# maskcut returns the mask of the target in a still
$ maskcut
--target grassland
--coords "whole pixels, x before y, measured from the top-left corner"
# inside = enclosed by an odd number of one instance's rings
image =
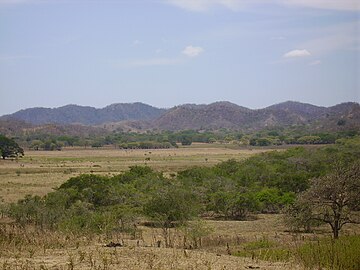
[[[171,174],[191,166],[211,166],[225,160],[232,159],[240,160],[257,153],[271,150],[273,149],[244,149],[218,145],[200,144],[194,144],[193,146],[174,149],[134,150],[124,150],[112,148],[102,148],[98,149],[86,148],[65,148],[61,151],[26,151],[23,158],[16,160],[0,160],[0,192],[2,199],[6,202],[14,202],[28,194],[37,195],[44,195],[60,185],[71,177],[76,176],[82,173],[92,173],[106,175],[112,175],[117,174],[126,170],[131,166],[136,165],[147,165],[158,171],[162,171],[166,174]]]
[[[283,224],[281,215],[263,214],[251,221],[205,221],[206,225],[212,228],[212,232],[202,239],[202,243],[200,249],[182,249],[182,236],[180,231],[172,229],[172,237],[174,241],[174,248],[157,247],[157,240],[162,238],[160,229],[141,226],[142,235],[135,239],[126,234],[98,235],[82,235],[66,234],[43,230],[37,230],[32,227],[15,227],[10,224],[2,228],[0,232],[0,269],[5,270],[20,269],[18,270],[45,269],[67,270],[72,269],[82,270],[89,269],[106,270],[127,269],[132,270],[159,269],[201,269],[205,270],[244,269],[267,269],[272,270],[305,269],[302,262],[298,261],[294,255],[299,251],[309,265],[311,264],[314,256],[319,256],[319,239],[328,239],[329,232],[326,227],[321,227],[311,234],[295,234],[287,231]],[[352,257],[352,262],[358,263],[356,247],[360,244],[357,237],[356,246],[346,246]],[[353,235],[360,228],[349,226],[344,229],[344,235]],[[331,255],[334,251],[329,244],[327,249],[322,250],[324,256]],[[109,242],[122,243],[123,247],[105,247]],[[344,242],[338,242],[343,251],[348,242],[346,237]],[[355,264],[355,268],[328,268],[331,269],[357,269]],[[348,253],[339,253],[342,257]],[[303,246],[304,242],[309,243]]]
[[[246,243],[266,237],[274,238],[283,228],[278,222],[279,216],[262,215],[256,223],[241,221],[235,222],[213,221],[208,223],[213,229],[213,233],[204,239],[203,248],[195,250],[185,250],[177,248],[170,248],[156,247],[156,240],[161,238],[161,233],[159,229],[146,227],[140,227],[143,231],[143,236],[141,240],[134,240],[123,235],[114,235],[110,237],[99,236],[95,237],[89,236],[77,237],[73,235],[65,235],[54,232],[35,231],[30,228],[15,229],[9,226],[8,231],[12,238],[1,241],[5,246],[1,246],[0,263],[0,269],[91,269],[195,269],[249,269],[253,268],[270,269],[302,269],[294,262],[267,262],[254,258],[233,256],[228,253],[235,253]],[[120,241],[125,246],[116,248],[104,247],[111,241]],[[179,239],[179,245],[181,241],[178,232],[172,231],[175,239]],[[264,228],[263,234],[258,232]],[[291,237],[288,233],[285,237]],[[276,241],[281,241],[282,237]]]
[[[19,227],[7,219],[0,219],[0,270],[61,269],[96,269],[100,270],[123,269],[276,269],[303,269],[305,264],[295,259],[295,253],[315,255],[313,247],[320,243],[318,239],[329,239],[331,232],[327,226],[318,227],[312,234],[295,234],[287,231],[280,214],[259,214],[253,220],[243,221],[204,220],[204,222],[212,231],[203,238],[199,249],[183,249],[183,235],[180,230],[171,229],[174,248],[158,247],[158,240],[162,239],[161,229],[144,226],[141,222],[138,227],[142,233],[135,238],[122,233],[116,233],[109,235],[82,235],[42,230],[31,226]],[[17,160],[0,160],[0,195],[5,203],[14,202],[28,194],[37,195],[44,195],[70,178],[83,173],[94,173],[104,175],[113,175],[124,171],[133,165],[146,165],[170,175],[191,166],[211,166],[225,160],[232,159],[241,160],[257,153],[274,150],[270,148],[247,149],[221,145],[211,145],[195,144],[192,146],[175,149],[141,150],[122,150],[111,148],[92,149],[76,148],[66,148],[61,151],[46,152],[42,151],[26,151],[24,158]],[[346,226],[342,230],[343,235],[354,235],[360,233],[359,225]],[[122,247],[113,248],[104,246],[110,242],[121,243]],[[353,251],[354,263],[358,263]],[[356,250],[349,246],[348,250]],[[310,242],[307,247],[304,242]],[[333,250],[331,245],[329,251]]]

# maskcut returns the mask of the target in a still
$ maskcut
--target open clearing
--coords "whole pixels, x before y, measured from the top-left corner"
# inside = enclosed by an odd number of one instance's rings
[[[175,149],[157,149],[145,150],[141,149],[129,150],[110,148],[91,149],[77,148],[65,148],[61,151],[26,151],[23,158],[16,160],[0,160],[0,192],[2,199],[6,202],[14,202],[22,198],[27,194],[38,195],[45,195],[73,176],[76,176],[82,173],[93,173],[107,175],[113,175],[128,170],[129,166],[140,165],[147,165],[158,171],[162,171],[166,174],[174,173],[192,166],[212,166],[222,161],[230,159],[240,160],[260,152],[268,151],[274,149],[235,149],[224,146],[204,144],[195,144],[190,147],[183,147]]]

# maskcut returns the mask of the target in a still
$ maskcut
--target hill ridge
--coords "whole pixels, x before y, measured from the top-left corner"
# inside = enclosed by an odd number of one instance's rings
[[[50,123],[63,125],[74,124],[103,127],[113,130],[119,129],[126,130],[149,130],[153,129],[164,130],[177,130],[192,129],[196,130],[209,129],[219,129],[224,128],[242,130],[258,130],[264,128],[284,126],[294,126],[298,125],[320,129],[327,129],[331,127],[335,129],[344,128],[353,128],[360,127],[360,105],[356,102],[344,102],[328,107],[320,106],[290,100],[259,109],[251,109],[226,101],[219,101],[208,104],[183,104],[167,109],[160,109],[140,102],[128,103],[114,103],[102,108],[72,104],[65,105],[57,108],[50,108],[38,107],[21,110],[13,114],[2,116],[0,120],[16,119],[37,125],[41,125]]]
[[[114,103],[102,108],[98,108],[73,104],[69,104],[59,107],[52,108],[38,107],[23,109],[12,114],[4,115],[0,119],[12,119],[21,120],[33,124],[46,124],[50,123],[61,124],[74,124],[93,125],[97,125],[108,122],[127,120],[151,120],[159,116],[167,110],[161,109],[139,102],[133,103]]]

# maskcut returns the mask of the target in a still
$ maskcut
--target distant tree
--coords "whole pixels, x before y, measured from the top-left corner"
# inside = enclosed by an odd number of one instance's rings
[[[91,147],[96,148],[102,147],[102,143],[100,142],[93,142],[91,145]]]
[[[321,138],[318,136],[305,136],[298,138],[297,142],[300,144],[317,144],[321,143]]]
[[[273,131],[269,131],[268,134],[270,136],[275,136],[273,137],[278,136],[279,136],[279,135],[278,131],[272,130]]]
[[[335,143],[336,139],[337,138],[335,134],[331,133],[323,133],[318,135],[321,139],[321,143],[327,144],[331,144]]]
[[[192,143],[192,138],[189,136],[183,136],[181,139],[181,144],[185,146],[187,145],[191,145]]]
[[[303,215],[299,212],[306,210],[307,222],[311,220],[319,221],[329,224],[333,233],[334,239],[338,239],[339,232],[343,226],[348,223],[359,223],[360,221],[359,213],[360,207],[360,164],[357,163],[350,167],[345,167],[341,165],[336,165],[335,171],[328,175],[312,179],[310,188],[300,195],[296,202],[298,206],[293,208],[293,215],[299,214]],[[307,204],[302,208],[301,204]]]
[[[261,138],[257,140],[257,145],[262,146],[267,146],[271,145],[271,141],[269,139],[265,138]]]
[[[28,147],[34,150],[41,150],[39,149],[44,148],[44,143],[40,140],[33,140],[30,146]]]
[[[338,119],[337,125],[342,126],[344,126],[346,124],[346,120],[344,119],[340,119],[339,121]]]
[[[249,141],[249,145],[254,146],[258,145],[257,144],[257,139],[255,138],[251,138]]]
[[[14,157],[23,156],[24,154],[24,152],[22,148],[12,139],[8,138],[5,136],[0,134],[0,154],[3,159],[4,159],[8,157]]]
[[[58,150],[60,151],[63,145],[63,143],[62,142],[58,142],[55,140],[46,140],[42,145],[43,150],[47,151],[51,151]]]

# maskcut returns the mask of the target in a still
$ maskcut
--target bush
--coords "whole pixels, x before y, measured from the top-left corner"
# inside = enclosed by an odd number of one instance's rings
[[[210,201],[208,206],[208,210],[213,211],[216,213],[221,215],[227,219],[243,220],[247,218],[248,214],[258,209],[258,203],[253,193],[249,192],[234,191],[230,192],[220,191],[214,193],[210,195]]]
[[[281,194],[281,192],[276,188],[263,188],[263,189],[256,193],[255,196],[257,200],[259,203],[259,207],[262,213],[278,213],[284,206],[289,204],[293,202],[295,199],[295,194],[289,192]]]
[[[162,229],[166,248],[170,246],[170,241],[169,228],[181,225],[185,225],[187,221],[191,219],[197,215],[199,210],[199,206],[196,200],[195,196],[188,191],[175,187],[170,187],[154,195],[146,204],[144,208],[144,213],[158,224]]]

